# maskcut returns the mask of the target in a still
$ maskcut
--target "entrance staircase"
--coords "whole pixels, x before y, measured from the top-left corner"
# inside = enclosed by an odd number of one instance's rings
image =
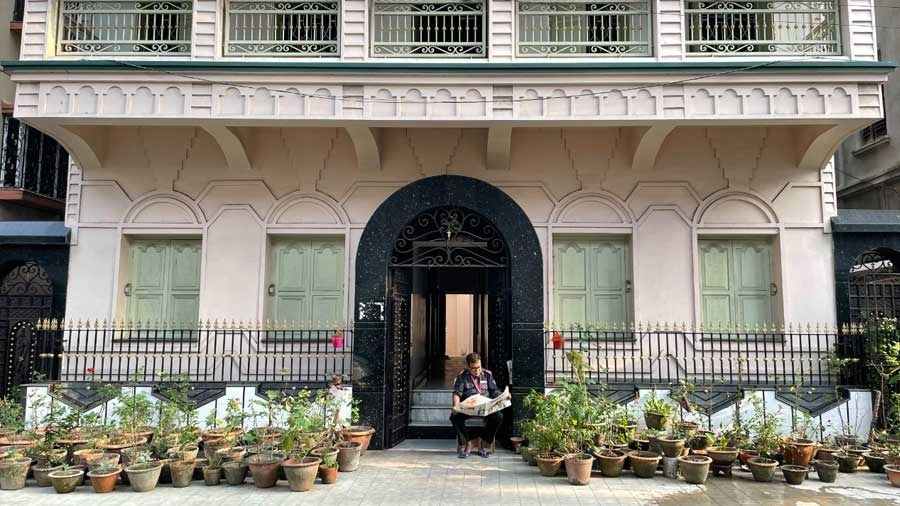
[[[410,409],[410,427],[438,429],[435,431],[421,431],[435,435],[439,432],[444,432],[449,436],[453,435],[452,426],[449,420],[452,402],[452,385],[456,375],[465,369],[465,357],[448,357],[443,360],[443,371],[436,371],[437,378],[433,378],[421,386],[413,390]],[[468,421],[468,426],[476,426],[480,424],[480,418]]]

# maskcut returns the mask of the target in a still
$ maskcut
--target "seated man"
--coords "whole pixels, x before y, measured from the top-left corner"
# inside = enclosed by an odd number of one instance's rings
[[[453,394],[453,408],[469,397],[478,394],[493,398],[499,395],[498,388],[491,372],[481,367],[481,359],[477,353],[471,353],[466,356],[467,369],[461,372],[455,379]],[[500,411],[484,417],[484,426],[481,436],[482,446],[478,454],[486,459],[490,454],[488,448],[493,444],[496,433],[502,421],[502,415]],[[450,420],[457,432],[458,450],[458,458],[464,458],[468,457],[468,438],[465,425],[467,419],[474,417],[453,411]]]

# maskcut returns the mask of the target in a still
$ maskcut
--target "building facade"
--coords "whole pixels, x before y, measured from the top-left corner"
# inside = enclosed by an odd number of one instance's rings
[[[829,219],[837,210],[831,156],[842,139],[883,115],[881,85],[892,66],[877,61],[874,9],[871,0],[819,1],[792,8],[769,2],[708,4],[691,0],[611,0],[588,5],[556,0],[339,1],[315,3],[233,0],[126,1],[26,0],[20,61],[3,65],[16,84],[15,116],[59,140],[74,158],[66,219],[72,234],[67,319],[142,322],[253,321],[299,329],[353,329],[353,387],[367,417],[384,430],[376,444],[390,446],[405,435],[422,365],[446,353],[447,295],[467,295],[451,304],[473,322],[464,347],[480,351],[516,394],[545,385],[545,327],[640,326],[642,322],[666,322],[664,326],[762,328],[812,322],[835,326],[835,300]]]
[[[836,175],[839,207],[849,209],[892,210],[900,209],[900,150],[897,127],[900,122],[900,109],[895,105],[900,95],[900,84],[895,70],[884,85],[883,96],[885,107],[885,117],[868,125],[856,134],[849,137],[841,146],[836,155]],[[900,25],[900,14],[894,6],[876,4],[876,13],[878,21],[877,37],[880,59],[895,62],[900,54],[900,42],[896,32]]]

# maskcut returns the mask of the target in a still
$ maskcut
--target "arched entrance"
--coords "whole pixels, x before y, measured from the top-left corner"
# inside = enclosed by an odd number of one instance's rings
[[[410,370],[411,328],[413,320],[413,296],[422,302],[416,309],[432,327],[430,351],[440,350],[441,319],[428,317],[441,312],[441,295],[451,292],[472,293],[477,307],[486,308],[480,315],[483,333],[476,332],[473,348],[483,353],[488,364],[502,382],[507,383],[514,394],[543,386],[543,318],[542,253],[533,226],[519,206],[504,192],[482,181],[460,176],[438,176],[417,181],[395,192],[375,211],[361,237],[356,258],[356,298],[354,364],[354,396],[361,400],[362,417],[379,429],[372,443],[377,447],[393,447],[407,436],[411,390],[418,376]],[[512,364],[512,377],[506,363]]]

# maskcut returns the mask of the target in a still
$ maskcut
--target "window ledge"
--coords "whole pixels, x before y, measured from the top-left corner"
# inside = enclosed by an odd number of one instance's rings
[[[860,157],[865,155],[881,146],[885,145],[890,143],[890,136],[885,135],[868,143],[851,152],[854,157]]]

